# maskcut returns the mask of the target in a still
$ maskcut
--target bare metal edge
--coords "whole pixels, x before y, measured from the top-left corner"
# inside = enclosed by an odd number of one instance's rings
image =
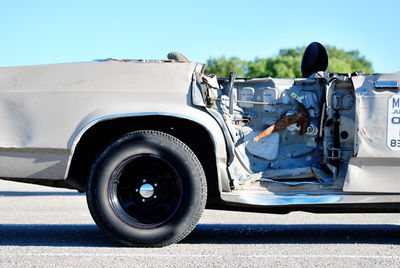
[[[374,194],[331,194],[321,195],[301,194],[285,195],[263,194],[253,194],[233,192],[221,192],[221,197],[225,202],[259,206],[275,206],[298,205],[330,204],[345,204],[368,203],[400,203],[400,194],[382,194],[378,195]]]

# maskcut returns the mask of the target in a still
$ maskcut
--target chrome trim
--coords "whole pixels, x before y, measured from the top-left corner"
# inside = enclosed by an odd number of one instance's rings
[[[269,194],[243,193],[246,189],[234,192],[225,192],[220,194],[223,201],[231,203],[259,206],[276,206],[299,205],[331,204],[345,204],[368,203],[400,203],[400,194],[382,194],[378,195],[374,194],[320,194],[316,195],[306,194],[280,195]]]
[[[375,88],[383,88],[381,89],[388,88],[399,88],[398,81],[376,81],[375,84]]]
[[[153,196],[154,192],[154,187],[150,184],[146,183],[142,185],[138,190],[138,191],[140,194],[142,198],[149,198]]]
[[[182,119],[186,119],[195,122],[204,127],[209,134],[213,142],[214,150],[217,148],[217,142],[214,137],[205,124],[204,124],[199,120],[195,118],[188,116],[180,114],[171,113],[163,112],[144,112],[142,113],[135,113],[117,114],[100,117],[93,120],[86,124],[75,138],[72,144],[69,157],[66,171],[64,177],[67,178],[74,153],[75,153],[75,149],[80,140],[86,131],[96,124],[103,121],[121,118],[129,117],[152,116],[168,116]],[[209,116],[214,120],[214,117]]]

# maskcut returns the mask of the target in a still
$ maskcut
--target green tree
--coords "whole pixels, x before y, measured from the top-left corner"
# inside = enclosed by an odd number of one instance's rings
[[[216,76],[224,77],[228,77],[231,71],[232,72],[236,72],[238,76],[242,76],[243,77],[245,75],[247,66],[247,62],[243,61],[236,57],[232,57],[228,59],[227,59],[223,56],[219,58],[211,58],[207,60],[206,74],[207,73],[212,73],[218,75]]]
[[[231,71],[237,72],[238,76],[247,77],[290,77],[288,78],[302,77],[301,68],[301,62],[305,47],[299,47],[292,49],[281,49],[277,56],[273,56],[268,58],[257,58],[252,61],[242,61],[238,58],[234,57],[227,59],[224,57],[209,59],[207,62],[206,73],[213,73],[221,77],[227,77]],[[346,73],[356,72],[373,73],[372,63],[363,56],[361,56],[359,50],[349,51],[345,51],[332,46],[326,46],[329,60],[328,69],[329,72]]]
[[[373,73],[372,64],[370,61],[366,60],[364,56],[361,56],[358,50],[349,51],[347,52],[343,50],[338,49],[335,47],[327,46],[327,50],[329,58],[328,71],[334,72],[345,73],[358,72],[362,71],[365,73]]]

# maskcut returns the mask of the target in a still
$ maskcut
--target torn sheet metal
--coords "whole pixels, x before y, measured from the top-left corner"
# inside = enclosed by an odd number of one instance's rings
[[[218,94],[217,90],[219,89],[219,86],[216,75],[206,75],[199,72],[196,73],[198,83],[199,83],[202,89],[204,97],[206,100],[208,104],[213,104],[216,100],[218,98]]]

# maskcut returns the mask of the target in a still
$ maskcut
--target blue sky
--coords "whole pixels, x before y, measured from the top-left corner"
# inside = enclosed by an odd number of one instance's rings
[[[371,61],[376,72],[393,72],[400,71],[400,18],[399,20],[400,1],[391,0],[369,1],[264,1],[258,0],[232,1],[188,1],[128,1],[116,0],[112,1],[92,0],[46,1],[38,0],[24,1],[0,0],[0,66],[25,65],[83,61],[106,58],[157,59],[164,59],[169,51],[178,51],[186,55],[190,60],[204,62],[210,57],[233,56],[248,60],[276,55],[281,48],[292,48],[305,45],[313,41],[331,45],[347,50],[357,49]]]

